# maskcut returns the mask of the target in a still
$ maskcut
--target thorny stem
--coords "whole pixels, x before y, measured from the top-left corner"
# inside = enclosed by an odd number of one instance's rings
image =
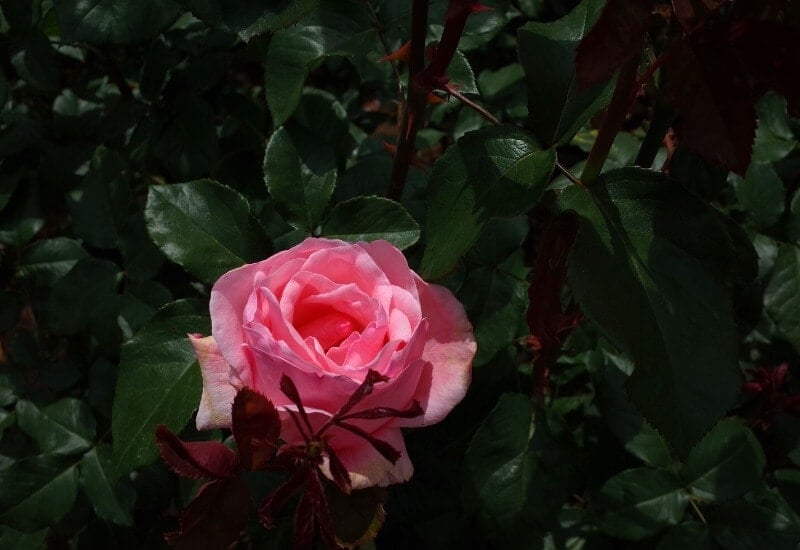
[[[500,120],[484,108],[462,94],[458,90],[453,87],[448,85],[449,86],[445,86],[444,90],[466,106],[476,111],[485,119],[491,123],[497,125],[501,124]]]
[[[423,70],[428,14],[428,0],[413,0],[412,11],[412,25],[411,48],[409,64],[408,87],[406,99],[406,107],[403,111],[398,142],[388,190],[386,194],[388,199],[397,200],[401,198],[408,172],[410,159],[413,153],[418,124],[423,116],[427,97],[427,91],[417,83],[417,77]]]
[[[635,88],[636,77],[639,58],[635,57],[621,68],[616,87],[603,122],[589,156],[580,179],[589,187],[599,176],[617,133],[622,125],[628,112]]]

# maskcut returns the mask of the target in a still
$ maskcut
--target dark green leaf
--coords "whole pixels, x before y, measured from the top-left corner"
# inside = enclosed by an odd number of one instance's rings
[[[744,499],[722,504],[717,508],[710,510],[708,521],[712,524],[715,540],[727,550],[750,550],[756,548],[768,548],[772,550],[795,550],[800,539],[800,519],[777,491],[765,489],[753,494]]]
[[[564,18],[550,23],[529,22],[518,31],[519,60],[525,71],[525,79],[528,95],[528,125],[543,142],[552,145],[567,144],[581,127],[602,107],[610,100],[613,82],[596,85],[585,91],[579,91],[574,62],[577,46],[596,20],[603,5],[602,0],[584,0]]]
[[[24,180],[16,189],[11,199],[3,211],[3,215],[0,221],[0,242],[16,246],[20,246],[31,240],[42,228],[45,222],[39,205],[40,195],[39,186]]]
[[[771,278],[764,292],[764,302],[766,311],[775,323],[780,334],[781,334],[800,351],[800,247],[786,244],[779,246]]]
[[[139,211],[128,218],[119,239],[119,248],[123,258],[126,275],[135,280],[145,280],[153,277],[158,274],[164,262],[164,256],[148,235],[143,211]]]
[[[733,316],[730,278],[741,266],[724,218],[673,181],[658,173],[629,168],[605,173],[589,193],[577,187],[566,189],[560,198],[562,208],[576,210],[583,218],[579,234],[570,256],[569,279],[583,311],[633,359],[636,367],[628,383],[631,400],[680,455],[685,455],[734,402],[741,380],[736,355],[736,333]]]
[[[528,271],[524,264],[524,258],[521,251],[517,251],[497,266],[480,267],[469,272],[459,292],[460,297],[472,322],[478,347],[474,362],[477,367],[490,360],[499,351],[512,343],[528,306],[528,284],[526,279]]]
[[[422,261],[421,274],[427,279],[434,279],[445,275],[475,242],[484,223],[493,217],[510,217],[526,211],[538,201],[550,177],[555,161],[555,153],[552,149],[542,151],[526,132],[510,126],[491,126],[466,134],[437,161],[430,176],[431,186],[426,229],[426,250]]]
[[[503,394],[497,405],[481,425],[470,444],[464,462],[466,486],[464,496],[466,509],[475,511],[483,531],[497,545],[508,546],[511,541],[529,541],[541,537],[540,530],[546,529],[556,518],[561,506],[574,489],[573,484],[577,482],[571,438],[568,430],[544,412],[535,415],[529,397],[519,394]]]
[[[670,175],[681,182],[688,189],[695,192],[708,201],[716,200],[727,185],[727,170],[698,156],[685,147],[680,146],[675,150],[670,163]]]
[[[299,103],[305,81],[309,74],[327,55],[354,55],[361,56],[372,47],[376,31],[364,4],[357,0],[322,0],[316,8],[296,26],[275,32],[270,41],[265,60],[265,89],[267,103],[275,126],[282,125],[288,120]]]
[[[753,433],[737,421],[722,421],[704,437],[692,451],[687,460],[683,474],[693,494],[707,500],[724,500],[739,497],[753,489],[761,482],[762,472],[766,462],[763,450]]]
[[[79,242],[65,237],[56,237],[56,238],[38,241],[26,249],[21,261],[19,271],[20,276],[31,281],[35,286],[52,286],[72,269],[77,262],[88,255]]]
[[[397,247],[403,249],[410,247],[419,239],[420,231],[419,226],[401,205],[388,199],[374,196],[360,197],[337,204],[332,210],[329,217],[322,227],[322,235],[331,238],[336,238],[352,242],[363,241],[371,241],[381,239],[389,241]]]
[[[174,101],[174,112],[168,121],[166,128],[154,148],[154,154],[166,165],[175,180],[189,180],[207,176],[214,167],[219,156],[219,150],[213,109],[207,102],[191,93],[185,93]]]
[[[176,18],[180,9],[176,3],[170,0],[140,0],[134,3],[120,2],[113,0],[60,0],[54,4],[63,38],[69,42],[77,42],[126,44],[142,42],[153,38]]]
[[[456,51],[447,70],[447,75],[450,79],[451,84],[454,84],[460,93],[465,94],[477,95],[479,93],[472,68],[470,67],[469,62],[462,52]]]
[[[604,372],[602,381],[597,390],[597,405],[609,428],[629,452],[647,464],[653,466],[667,466],[673,462],[668,445],[660,435],[641,415],[630,401],[625,390],[625,384],[634,367],[630,362],[621,357],[610,355]]]
[[[737,177],[736,186],[736,193],[740,206],[745,210],[757,229],[765,229],[775,224],[783,214],[785,207],[785,194],[782,181],[771,164],[753,162],[748,169],[744,179]]]
[[[33,532],[50,526],[59,520],[72,508],[77,493],[78,475],[76,462],[47,455],[42,455],[17,462],[10,467],[0,471],[0,485],[3,489],[0,493],[0,522],[22,531]]]
[[[790,217],[788,229],[788,238],[796,244],[800,245],[800,190],[797,190],[792,198],[790,206]]]
[[[256,0],[177,0],[193,12],[199,18],[213,25],[220,25],[230,31],[238,34],[242,39],[246,41],[259,34],[270,32],[290,26],[314,8],[319,0],[275,0],[268,2],[263,2]]]
[[[101,248],[116,248],[123,227],[128,217],[128,209],[131,198],[130,190],[126,175],[126,162],[120,154],[100,146],[94,154],[89,169],[80,186],[68,194],[68,204],[73,221],[75,232],[89,244]]]
[[[174,432],[180,432],[200,402],[201,378],[193,349],[187,337],[189,333],[209,334],[210,330],[206,307],[198,302],[182,300],[166,306],[130,341],[122,347],[117,387],[112,416],[114,462],[117,473],[128,472],[155,459],[157,455],[154,432],[156,424],[165,424]]]
[[[264,174],[267,187],[278,211],[287,223],[296,228],[312,234],[316,231],[335,186],[336,174],[335,168],[318,175],[302,162],[287,131],[280,127],[271,137],[267,145],[264,162]]]
[[[688,522],[677,526],[666,532],[656,548],[656,550],[685,550],[689,548],[693,550],[717,550],[718,546],[714,542],[709,529],[706,525],[696,522]]]
[[[28,550],[42,548],[46,547],[45,542],[49,529],[43,529],[39,531],[31,533],[27,533],[19,531],[6,527],[0,527],[0,548],[7,550]]]
[[[753,162],[773,162],[781,160],[796,148],[798,144],[789,125],[786,100],[773,93],[768,93],[757,104],[758,123],[753,151]]]
[[[269,254],[269,243],[263,229],[251,215],[247,201],[237,192],[210,180],[199,180],[187,183],[150,187],[145,215],[148,230],[152,238],[168,258],[177,263],[204,282],[213,283],[222,274],[245,263],[264,259]]]
[[[54,93],[58,91],[60,83],[59,59],[49,39],[40,32],[35,31],[28,34],[22,50],[18,52],[12,57],[11,61],[19,76],[34,88],[46,93]]]
[[[80,259],[70,271],[55,283],[52,291],[50,303],[50,326],[56,333],[75,334],[90,325],[104,322],[116,306],[116,295],[115,290],[120,281],[122,275],[118,267],[113,263],[93,257]],[[115,313],[112,318],[116,319]]]
[[[680,481],[665,472],[649,468],[638,468],[624,471],[608,480],[601,490],[598,505],[605,511],[601,524],[603,530],[611,535],[630,540],[639,540],[657,533],[667,526],[679,524],[690,499]]]
[[[84,455],[80,465],[80,486],[89,498],[98,516],[106,520],[119,525],[129,526],[133,524],[131,510],[135,496],[130,486],[116,480],[112,474],[111,461],[111,450],[109,446],[105,445],[93,449]]]
[[[17,402],[16,409],[19,427],[35,440],[42,453],[66,455],[75,454],[88,449],[93,443],[95,435],[96,425],[95,420],[88,405],[82,400],[71,398],[65,398],[40,410],[37,406],[30,402],[22,400]]]

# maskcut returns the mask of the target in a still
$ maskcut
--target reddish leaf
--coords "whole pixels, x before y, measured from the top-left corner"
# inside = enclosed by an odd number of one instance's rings
[[[176,474],[193,479],[226,479],[236,477],[239,472],[239,466],[236,454],[220,442],[183,442],[164,425],[157,425],[156,430],[156,442],[162,458]]]
[[[652,10],[652,0],[608,0],[597,21],[578,47],[576,55],[576,70],[580,89],[586,89],[592,86],[606,81],[612,77],[614,73],[635,57],[641,54]]]
[[[341,491],[346,494],[351,494],[352,482],[349,473],[336,454],[330,447],[326,449],[329,461],[329,468],[334,482],[339,489]]]
[[[264,469],[277,451],[281,425],[279,414],[271,401],[261,394],[247,388],[237,393],[232,408],[232,426],[239,453],[239,459],[243,468],[250,470],[260,470]]]
[[[323,541],[332,549],[339,549],[340,547],[336,539],[330,511],[321,482],[315,470],[309,477],[307,492],[311,501]]]
[[[336,425],[351,432],[367,441],[385,458],[393,464],[395,464],[402,454],[388,443],[376,438],[367,432],[356,426],[342,422],[336,422]]]
[[[276,524],[276,517],[279,511],[293,493],[308,479],[309,473],[308,469],[302,469],[297,471],[286,481],[265,498],[261,503],[258,510],[259,519],[266,529],[273,528]]]
[[[389,380],[388,378],[373,370],[369,370],[364,380],[358,388],[353,393],[348,400],[339,410],[334,416],[333,419],[340,419],[356,405],[368,395],[372,393],[375,384],[381,382],[385,382]]]
[[[353,413],[338,417],[338,420],[359,419],[374,419],[394,417],[395,418],[415,418],[425,413],[418,400],[414,400],[412,405],[408,409],[402,410],[384,407],[377,407]]]
[[[314,432],[312,428],[298,391],[291,378],[285,374],[281,376],[280,387],[281,391],[295,404],[307,430],[307,434],[299,423],[292,411],[289,411],[292,417],[298,425],[298,429],[303,433],[304,437],[307,441],[312,437]]]
[[[727,0],[672,0],[673,9],[676,17],[686,31],[694,28],[698,25],[721,6],[727,2]]]
[[[792,116],[800,117],[800,49],[800,43],[797,39],[799,29],[774,22],[748,19],[733,20],[728,27],[726,39],[732,44],[744,68],[751,76],[755,84],[754,96],[756,100],[767,91],[772,90],[782,95],[787,99],[789,111]]]
[[[753,141],[755,134],[755,114],[752,82],[741,65],[723,29],[713,28],[697,33],[689,40],[678,43],[670,53],[665,65],[667,76],[665,92],[677,115],[674,128],[682,144],[699,155],[743,176],[750,162]]]
[[[306,491],[301,497],[295,512],[294,522],[293,543],[294,550],[301,550],[312,549],[315,526],[314,518],[315,514],[314,506],[309,491]]]
[[[177,531],[165,534],[167,542],[179,549],[196,550],[226,548],[238,540],[241,532],[246,526],[250,508],[250,495],[245,482],[239,477],[231,479],[208,482],[202,486],[195,497],[181,514]]]

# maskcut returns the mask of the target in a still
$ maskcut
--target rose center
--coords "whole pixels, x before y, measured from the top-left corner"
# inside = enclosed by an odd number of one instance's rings
[[[297,330],[304,339],[310,337],[315,337],[325,351],[339,344],[358,328],[356,321],[348,315],[337,311],[332,311],[314,317],[306,322],[296,327]]]

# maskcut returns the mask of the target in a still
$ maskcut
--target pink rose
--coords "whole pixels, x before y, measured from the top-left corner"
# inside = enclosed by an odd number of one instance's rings
[[[464,396],[471,378],[471,364],[477,347],[464,309],[448,289],[425,282],[410,269],[402,253],[386,241],[352,243],[310,237],[294,248],[226,273],[213,286],[210,303],[212,337],[191,336],[201,368],[204,388],[197,418],[198,429],[231,427],[231,404],[237,391],[247,386],[267,396],[282,413],[281,438],[291,445],[304,442],[286,411],[298,410],[279,388],[282,375],[287,374],[296,385],[314,428],[324,425],[358,387],[370,369],[390,379],[377,385],[357,408],[386,407],[405,410],[417,400],[425,413],[414,418],[357,419],[351,422],[402,453],[394,465],[362,438],[335,426],[325,432],[329,443],[351,476],[353,489],[407,481],[414,471],[405,448],[401,428],[431,425],[443,419]]]

